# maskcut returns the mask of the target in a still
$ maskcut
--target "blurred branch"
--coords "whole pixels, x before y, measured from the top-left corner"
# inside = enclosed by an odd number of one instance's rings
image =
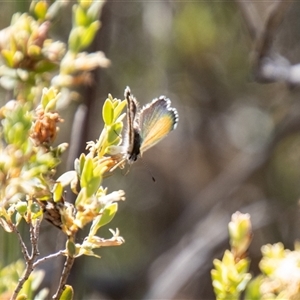
[[[253,61],[254,73],[255,77],[258,82],[263,82],[267,83],[272,82],[283,81],[290,85],[296,85],[300,84],[300,64],[292,65],[290,63],[287,59],[274,51],[273,46],[278,30],[291,3],[290,1],[284,0],[273,3],[273,7],[267,18],[264,27],[261,22],[257,17],[258,13],[251,2],[239,0],[235,0],[244,19],[250,35],[253,41],[255,52]]]
[[[67,163],[67,170],[71,170],[73,168],[74,162],[77,157],[79,157],[80,152],[80,148],[84,143],[82,139],[87,137],[83,135],[87,132],[83,132],[84,126],[82,125],[86,122],[87,110],[87,106],[83,104],[80,104],[75,112],[74,119],[72,126],[69,151]]]
[[[236,0],[236,2],[239,7],[239,9],[245,21],[245,24],[249,32],[251,39],[254,40],[258,37],[259,33],[263,27],[263,25],[262,21],[258,15],[251,1],[247,1],[247,2],[239,0]]]
[[[33,265],[33,269],[34,268],[40,264],[52,258],[58,257],[63,255],[65,253],[63,252],[65,251],[61,250],[57,252],[49,255],[37,260]]]
[[[222,172],[205,188],[195,197],[199,200],[191,201],[191,205],[187,207],[178,220],[174,230],[180,234],[184,234],[188,230],[192,228],[198,221],[203,212],[210,210],[210,208],[226,198],[253,174],[257,170],[266,162],[269,156],[269,147],[268,150],[264,149],[259,153],[252,154],[252,155],[243,153],[234,158]]]
[[[282,22],[286,12],[290,5],[290,1],[283,0],[276,3],[270,13],[260,37],[258,38],[256,47],[257,55],[257,60],[259,60],[270,55],[271,53],[273,43],[277,33],[278,29]]]

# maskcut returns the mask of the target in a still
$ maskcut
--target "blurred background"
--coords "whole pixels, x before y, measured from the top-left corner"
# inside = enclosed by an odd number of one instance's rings
[[[178,127],[167,138],[150,150],[132,166],[128,175],[118,169],[102,183],[111,191],[122,189],[126,192],[126,201],[119,204],[119,211],[109,227],[119,229],[126,242],[121,247],[100,249],[101,259],[82,257],[76,261],[70,280],[76,290],[75,299],[214,299],[210,274],[213,258],[221,258],[225,249],[229,247],[227,226],[232,214],[238,210],[251,215],[254,237],[249,251],[253,275],[257,274],[261,246],[267,243],[283,242],[290,249],[299,236],[300,154],[300,123],[299,86],[286,82],[258,83],[254,73],[256,37],[249,29],[250,12],[237,1],[107,1],[101,17],[102,27],[90,51],[102,50],[112,62],[111,67],[93,73],[93,83],[81,90],[81,97],[62,112],[65,121],[60,127],[60,141],[71,141],[71,149],[77,143],[83,152],[87,141],[97,139],[103,127],[101,108],[109,92],[115,97],[123,99],[124,88],[128,85],[142,106],[161,94],[169,97],[179,114]],[[291,2],[272,44],[272,52],[280,54],[293,64],[300,60],[300,2]],[[44,224],[46,234],[40,240],[46,253],[63,248],[65,242],[59,231],[48,224]],[[0,3],[1,29],[9,25],[12,14],[16,11],[28,11],[29,2],[12,1]],[[71,27],[71,4],[56,21],[52,34],[56,39],[65,40]],[[275,3],[248,1],[248,5],[263,28]],[[84,104],[87,116],[82,121],[83,137],[69,139],[75,113]],[[54,274],[61,261],[45,265],[50,274]],[[45,279],[46,286],[56,285],[53,275]],[[61,173],[72,167],[71,163],[62,166]],[[109,236],[108,228],[103,227],[101,234]],[[157,182],[152,181],[152,174]]]

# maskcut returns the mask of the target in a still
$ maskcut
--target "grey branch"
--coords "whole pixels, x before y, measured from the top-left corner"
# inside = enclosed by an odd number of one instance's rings
[[[300,84],[300,64],[291,65],[291,63],[284,57],[274,50],[274,41],[277,35],[280,26],[285,16],[287,11],[290,7],[292,2],[290,1],[284,0],[272,3],[274,4],[264,24],[258,16],[258,12],[251,1],[236,0],[236,2],[244,19],[247,28],[254,45],[254,51],[253,66],[255,79],[259,82],[272,82],[283,81],[290,85],[296,85]]]

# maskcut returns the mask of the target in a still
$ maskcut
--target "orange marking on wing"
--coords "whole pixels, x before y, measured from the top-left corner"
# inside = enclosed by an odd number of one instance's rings
[[[155,122],[151,127],[151,128],[144,138],[143,142],[142,140],[141,152],[145,151],[153,146],[166,136],[172,129],[173,124],[172,120],[169,116],[165,116],[155,121]]]

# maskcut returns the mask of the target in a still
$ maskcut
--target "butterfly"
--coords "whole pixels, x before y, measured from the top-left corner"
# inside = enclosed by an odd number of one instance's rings
[[[176,128],[178,123],[179,118],[177,110],[171,107],[171,101],[163,95],[155,99],[150,103],[146,105],[139,111],[137,99],[132,95],[129,87],[126,87],[124,94],[127,101],[127,131],[124,140],[124,146],[126,150],[127,159],[129,163],[133,163],[144,152],[156,144],[165,137],[166,137],[168,133]]]

